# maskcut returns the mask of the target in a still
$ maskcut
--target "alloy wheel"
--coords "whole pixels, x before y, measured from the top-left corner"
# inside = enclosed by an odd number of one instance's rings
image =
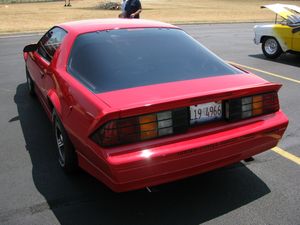
[[[59,162],[62,167],[64,167],[65,163],[65,145],[63,136],[60,128],[58,124],[56,122],[55,132],[55,136],[58,150],[59,154]]]
[[[272,38],[273,39],[270,39],[266,40],[265,47],[265,51],[270,55],[272,55],[276,53],[278,49],[278,44],[276,40]]]

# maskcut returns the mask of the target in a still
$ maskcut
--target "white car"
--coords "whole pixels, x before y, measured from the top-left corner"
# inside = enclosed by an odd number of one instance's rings
[[[272,11],[276,13],[275,23],[266,25],[258,25],[254,26],[254,32],[255,34],[254,43],[258,45],[258,44],[262,43],[262,50],[265,56],[272,59],[279,57],[283,52],[296,53],[300,53],[300,7],[294,5],[280,4],[272,4],[263,6],[260,8],[267,8]]]

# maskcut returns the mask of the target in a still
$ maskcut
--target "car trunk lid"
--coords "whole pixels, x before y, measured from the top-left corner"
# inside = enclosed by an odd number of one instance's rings
[[[246,73],[245,74],[220,76],[214,77],[190,80],[145,86],[97,94],[97,97],[103,101],[115,111],[120,111],[120,117],[124,117],[151,112],[160,111],[193,105],[209,102],[223,100],[262,92],[278,90],[281,86],[269,82],[255,75]]]

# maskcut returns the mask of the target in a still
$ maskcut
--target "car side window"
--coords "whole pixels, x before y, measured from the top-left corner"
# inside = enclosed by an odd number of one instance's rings
[[[57,49],[61,44],[67,32],[61,28],[57,27],[55,27],[50,30],[42,37],[38,43],[38,48],[37,50],[38,54],[46,60],[50,62],[52,59]]]

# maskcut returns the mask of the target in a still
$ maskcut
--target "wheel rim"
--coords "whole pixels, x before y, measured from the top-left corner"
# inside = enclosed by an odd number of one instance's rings
[[[270,55],[272,55],[276,53],[278,49],[278,44],[276,40],[274,39],[268,39],[265,43],[265,51]]]
[[[57,125],[56,124],[55,131],[55,136],[57,144],[57,146],[59,154],[59,162],[62,167],[64,167],[65,163],[65,152],[64,145],[65,147],[63,136],[59,126]]]

